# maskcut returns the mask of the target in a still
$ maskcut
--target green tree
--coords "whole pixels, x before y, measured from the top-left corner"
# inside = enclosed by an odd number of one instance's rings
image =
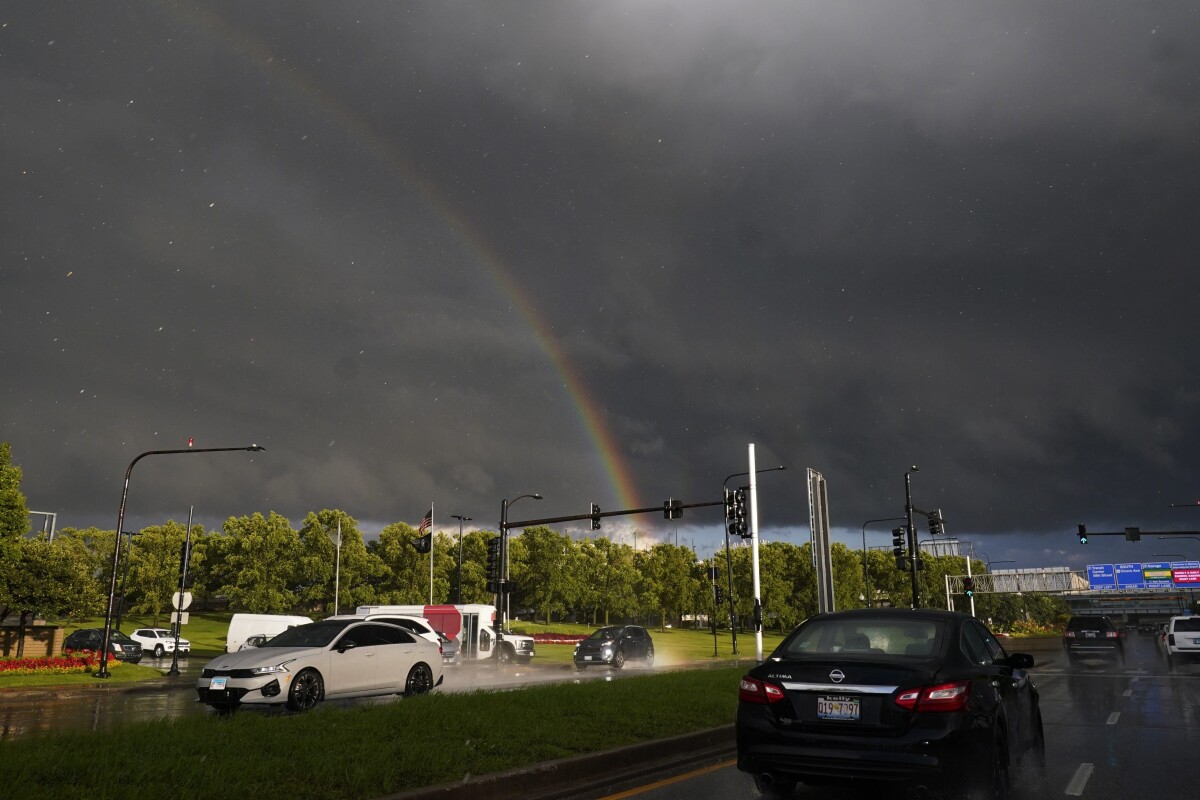
[[[25,498],[21,491],[22,470],[12,462],[10,443],[0,441],[0,565],[10,562],[6,552],[18,540],[24,537],[30,530],[29,514]]]
[[[379,603],[377,584],[387,573],[387,569],[378,557],[369,552],[355,519],[341,510],[326,510],[307,515],[299,533],[301,548],[297,592],[307,607],[320,608],[328,613]],[[342,544],[338,548],[339,529]]]
[[[417,530],[402,521],[383,527],[377,540],[368,544],[367,549],[378,558],[385,569],[378,591],[379,602],[383,604],[423,604],[429,600],[429,554],[419,552],[414,545],[419,536]]]
[[[224,540],[217,550],[225,560],[225,575],[228,582],[218,590],[229,598],[231,608],[252,613],[286,614],[295,611],[299,599],[293,588],[298,567],[300,546],[299,537],[286,518],[272,511],[267,518],[260,514],[227,519],[218,538]]]
[[[40,616],[51,618],[80,613],[99,600],[92,591],[94,585],[88,573],[86,561],[76,557],[73,552],[46,541],[21,538],[10,549],[12,568],[0,573],[0,606],[19,614],[19,628],[17,657],[22,658],[25,627],[29,617]]]
[[[657,610],[661,612],[660,629],[665,629],[668,613],[679,623],[686,612],[695,610],[692,605],[698,593],[700,578],[695,569],[695,555],[689,548],[660,542],[651,548],[644,562],[645,573],[648,583],[644,598],[652,601]]]
[[[578,583],[569,567],[577,562],[574,556],[575,547],[570,537],[544,526],[535,526],[524,530],[519,537],[510,537],[510,572],[517,589],[514,599],[519,605],[535,609],[548,625],[555,614],[564,614],[569,600],[579,596]],[[519,539],[520,545],[514,546]]]
[[[125,593],[130,610],[151,616],[153,625],[158,626],[164,615],[169,616],[173,610],[172,601],[174,594],[180,590],[182,549],[187,535],[187,523],[170,520],[163,525],[144,527],[129,545],[129,570],[119,567],[118,585]],[[196,572],[204,573],[202,566],[207,549],[200,544],[205,534],[202,526],[193,523],[191,534],[192,551],[188,567],[189,582],[193,585]]]

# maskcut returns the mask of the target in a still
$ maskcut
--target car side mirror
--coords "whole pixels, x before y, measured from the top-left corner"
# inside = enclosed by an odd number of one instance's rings
[[[1034,659],[1032,655],[1024,653],[1014,653],[1009,655],[1007,661],[1009,666],[1019,669],[1031,669],[1034,665]]]
[[[352,641],[348,641],[346,642],[340,643],[337,649],[338,653],[344,653],[348,650],[356,647],[356,643]]]

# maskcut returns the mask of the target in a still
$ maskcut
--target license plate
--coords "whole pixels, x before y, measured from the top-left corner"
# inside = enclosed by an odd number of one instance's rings
[[[819,719],[846,721],[858,721],[860,717],[860,698],[848,696],[819,696],[817,700],[817,714]]]
[[[215,677],[210,679],[210,690],[224,690],[226,687],[227,677],[223,676]]]
[[[1093,631],[1085,631],[1085,638],[1092,639],[1097,638],[1097,632]]]

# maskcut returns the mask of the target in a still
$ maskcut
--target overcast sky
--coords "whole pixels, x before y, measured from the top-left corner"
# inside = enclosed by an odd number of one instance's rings
[[[758,480],[765,535],[808,541],[807,467],[826,476],[834,535],[860,547],[863,522],[904,513],[904,474],[912,466],[913,505],[943,510],[950,533],[1020,567],[1200,554],[1200,540],[1075,543],[1078,522],[1094,530],[1200,530],[1200,491],[1200,47],[1200,5],[1188,2],[468,2],[170,2],[6,3],[0,11],[0,440],[10,442],[31,509],[57,513],[57,526],[115,528],[126,466],[145,450],[263,445],[267,451],[148,457],[133,472],[126,514],[132,526],[185,519],[190,505],[210,528],[231,515],[276,511],[299,523],[309,510],[344,508],[370,533],[395,520],[416,524],[432,502],[437,529],[457,532],[456,513],[495,530],[502,499],[539,491],[545,501],[520,500],[510,520],[623,509],[720,500],[725,476],[746,471],[752,442],[758,468],[788,467]],[[660,513],[604,520],[603,535],[639,529],[639,544],[669,535],[708,551],[722,538],[719,509],[691,509],[670,529]],[[867,526],[869,545],[889,544],[888,522]]]

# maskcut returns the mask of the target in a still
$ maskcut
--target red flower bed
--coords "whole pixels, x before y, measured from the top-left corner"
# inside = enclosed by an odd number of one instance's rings
[[[66,652],[60,656],[14,659],[0,659],[0,677],[32,675],[90,673],[98,667],[100,659],[99,654],[89,650],[74,652]]]
[[[536,644],[565,644],[572,645],[588,637],[585,635],[554,633],[536,633],[532,635]]]

